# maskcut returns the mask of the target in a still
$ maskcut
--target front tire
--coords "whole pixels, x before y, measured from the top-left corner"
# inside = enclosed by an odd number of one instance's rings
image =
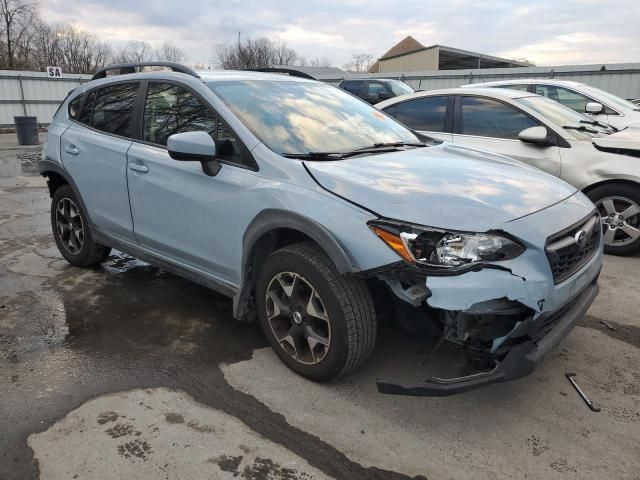
[[[588,196],[599,210],[602,220],[602,224],[605,247],[604,251],[608,254],[623,256],[631,255],[640,251],[640,188],[625,183],[616,183],[599,186],[588,192]]]
[[[78,267],[91,267],[103,262],[109,255],[111,249],[95,242],[91,235],[88,219],[73,191],[69,185],[64,185],[57,189],[53,196],[51,206],[51,221],[53,233],[58,249],[64,258],[71,264]]]
[[[328,381],[351,372],[365,361],[372,352],[376,340],[377,326],[373,301],[364,281],[339,274],[331,261],[319,247],[309,243],[300,243],[287,246],[271,254],[258,273],[256,288],[256,298],[260,323],[264,333],[273,348],[282,361],[295,372],[313,381]]]

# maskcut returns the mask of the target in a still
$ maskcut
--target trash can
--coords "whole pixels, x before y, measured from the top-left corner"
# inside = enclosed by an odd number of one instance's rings
[[[19,145],[36,145],[39,143],[37,117],[33,116],[14,116],[14,123],[15,123],[18,140]]]

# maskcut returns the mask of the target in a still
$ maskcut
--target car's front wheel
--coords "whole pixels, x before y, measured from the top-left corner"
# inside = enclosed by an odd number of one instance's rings
[[[64,185],[57,189],[53,196],[51,206],[51,221],[53,233],[57,246],[61,254],[70,264],[80,267],[89,267],[99,264],[107,258],[111,249],[95,242],[92,238],[87,217],[73,191],[69,185]]]
[[[605,253],[624,256],[640,251],[640,189],[628,184],[619,183],[617,184],[607,184],[595,188],[588,193],[589,198],[594,202],[601,215],[605,249]]]
[[[301,243],[284,247],[270,255],[259,272],[256,287],[256,298],[261,326],[271,345],[284,363],[294,371],[314,381],[327,381],[350,372],[365,361],[372,351],[375,343],[377,326],[374,307],[370,292],[362,280],[338,274],[330,259],[315,244]]]

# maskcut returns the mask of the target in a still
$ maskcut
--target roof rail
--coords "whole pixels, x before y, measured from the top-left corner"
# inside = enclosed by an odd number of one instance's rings
[[[169,68],[173,71],[187,74],[197,78],[200,78],[199,74],[192,69],[186,66],[173,62],[151,61],[140,62],[117,64],[108,65],[97,70],[91,80],[103,78],[107,77],[107,71],[115,70],[119,70],[119,75],[134,73],[141,71],[145,67],[165,67]]]
[[[298,70],[285,68],[270,67],[266,68],[244,69],[247,71],[251,71],[267,73],[278,73],[289,74],[287,75],[313,80],[317,80],[316,78],[304,72]]]

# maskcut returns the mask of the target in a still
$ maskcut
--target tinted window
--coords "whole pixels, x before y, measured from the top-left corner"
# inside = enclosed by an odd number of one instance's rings
[[[87,125],[91,125],[91,118],[95,101],[96,95],[96,91],[91,91],[88,96],[86,100],[81,114],[77,119],[78,121]]]
[[[84,95],[80,95],[79,97],[70,102],[69,107],[69,117],[73,119],[78,119],[82,105],[82,101],[84,97]]]
[[[240,143],[233,132],[226,127],[221,121],[217,121],[214,112],[198,97],[185,88],[173,84],[151,83],[148,90],[145,105],[143,123],[143,140],[166,147],[168,136],[178,133],[193,131],[205,131],[209,133],[216,143],[217,156],[236,163],[242,163],[243,156]]]
[[[418,130],[438,132],[444,131],[444,126],[448,100],[447,96],[437,96],[417,99],[397,104],[396,118],[402,123],[413,129]]]
[[[356,95],[360,95],[362,89],[363,83],[363,81],[346,81],[342,83],[342,88]]]
[[[131,126],[133,113],[138,87],[138,83],[123,83],[109,86],[99,89],[95,102],[91,124],[95,128],[102,131],[126,137],[131,135]]]
[[[586,104],[590,102],[594,102],[596,101],[586,96],[565,88],[549,85],[536,85],[535,88],[536,93],[556,101],[580,113],[585,113],[586,109]],[[605,113],[614,113],[609,109],[605,109]]]
[[[512,107],[493,100],[484,98],[461,96],[462,106],[462,133],[468,135],[503,138],[508,139],[518,139],[518,133],[527,128],[539,125],[536,121]]]

